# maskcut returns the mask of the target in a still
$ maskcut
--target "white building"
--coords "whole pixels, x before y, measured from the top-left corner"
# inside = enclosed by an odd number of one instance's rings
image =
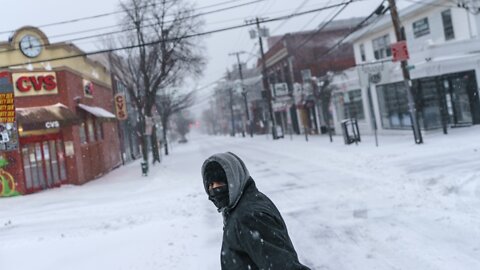
[[[416,101],[419,122],[423,130],[439,130],[475,124],[480,124],[480,102],[478,92],[478,83],[480,79],[480,15],[475,15],[472,7],[468,10],[460,7],[447,0],[426,0],[413,4],[399,12],[407,41],[410,57],[408,61],[414,94]],[[334,110],[332,110],[337,130],[340,130],[340,121],[345,118],[358,117],[361,133],[371,133],[374,120],[380,133],[386,134],[400,131],[411,132],[411,126],[406,93],[399,61],[392,62],[390,44],[396,41],[390,15],[388,12],[368,26],[352,35],[348,40],[354,44],[355,59],[357,67],[337,76],[334,82],[337,88],[333,97]],[[383,70],[381,79],[377,84],[371,83],[370,89],[372,103],[370,107],[368,93],[368,84],[366,79],[360,80],[362,67],[376,67]],[[475,1],[468,4],[479,2]]]

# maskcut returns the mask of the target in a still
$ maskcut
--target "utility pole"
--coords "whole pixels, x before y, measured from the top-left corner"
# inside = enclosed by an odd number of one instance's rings
[[[406,60],[401,62],[401,66],[404,79],[405,88],[406,88],[409,109],[412,126],[415,142],[417,144],[422,144],[423,140],[420,128],[418,122],[416,110],[415,101],[413,97],[411,86],[411,82],[410,73],[408,69],[408,64]],[[404,33],[402,31],[401,24],[397,9],[395,0],[388,0],[390,8],[391,17],[395,32],[397,42],[404,41],[405,39]]]
[[[243,77],[242,66],[240,60],[240,54],[244,54],[246,52],[242,51],[237,51],[239,52],[234,52],[229,54],[229,56],[236,56],[237,60],[239,73],[241,85],[241,93],[243,97],[244,101],[245,109],[245,113],[247,121],[247,128],[249,131],[251,137],[253,137],[253,130],[251,126],[247,98],[247,92],[244,87],[243,81]]]
[[[233,101],[233,87],[229,85],[229,82],[231,78],[230,75],[230,73],[227,68],[227,77],[228,79],[227,86],[229,90],[230,105],[231,117],[231,126],[232,124],[231,136],[234,137],[235,135],[235,122],[234,118]]]
[[[272,99],[272,95],[270,89],[268,81],[266,65],[263,45],[262,36],[262,31],[260,27],[260,20],[258,17],[254,20],[256,24],[256,29],[260,47],[261,57],[262,67],[262,71],[263,85],[268,106],[270,116],[270,120],[272,124],[272,136],[273,140],[277,140],[276,126],[275,117],[273,113]],[[252,21],[248,21],[246,22],[250,22]]]

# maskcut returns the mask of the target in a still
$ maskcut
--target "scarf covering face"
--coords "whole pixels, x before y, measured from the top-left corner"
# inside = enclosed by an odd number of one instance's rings
[[[205,171],[204,176],[205,174],[206,184],[208,188],[208,192],[209,198],[219,210],[228,206],[229,200],[228,188],[227,179],[225,172],[221,165],[217,161],[212,161],[206,165]],[[209,187],[215,182],[222,185],[214,188]]]
[[[213,166],[210,163],[214,162],[221,166],[224,172],[226,180],[228,192],[228,203],[225,207],[219,208],[220,212],[233,209],[241,198],[244,189],[248,179],[251,177],[243,162],[239,157],[234,154],[230,152],[225,153],[221,153],[215,154],[208,158],[204,163],[202,167],[202,174],[205,191],[210,198],[210,193],[208,188],[210,183],[209,178],[207,167]],[[225,200],[225,197],[221,198]]]

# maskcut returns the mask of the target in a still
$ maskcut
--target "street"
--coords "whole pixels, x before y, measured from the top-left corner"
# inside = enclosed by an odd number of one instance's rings
[[[480,269],[480,186],[478,182],[480,175],[480,144],[476,139],[480,128],[470,128],[451,132],[448,136],[434,134],[426,137],[427,144],[421,146],[415,145],[409,136],[380,136],[380,148],[374,148],[373,138],[368,137],[358,146],[345,146],[337,135],[331,145],[327,136],[311,137],[307,144],[301,136],[274,142],[262,135],[252,138],[193,135],[187,145],[173,145],[172,154],[151,170],[149,177],[141,177],[139,162],[116,169],[101,179],[81,186],[66,186],[30,195],[0,200],[0,269],[220,269],[219,257],[222,232],[222,219],[204,193],[200,172],[202,161],[214,152],[231,151],[243,158],[260,191],[268,195],[279,208],[287,224],[290,236],[302,262],[312,269]],[[23,259],[25,254],[29,254],[28,260]]]

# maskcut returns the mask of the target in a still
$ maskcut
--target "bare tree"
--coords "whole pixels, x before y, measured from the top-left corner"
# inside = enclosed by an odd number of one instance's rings
[[[160,120],[162,125],[163,138],[163,142],[165,151],[165,155],[169,155],[168,145],[167,132],[169,128],[169,123],[171,116],[184,110],[192,106],[194,102],[194,90],[184,94],[179,89],[175,88],[170,88],[172,89],[163,91],[157,95],[155,104],[158,112],[160,116]]]
[[[153,130],[151,139],[156,142],[155,124],[146,126],[152,122],[152,109],[156,104],[157,96],[168,96],[169,91],[165,90],[173,86],[180,87],[187,76],[200,76],[205,62],[198,37],[193,37],[202,25],[200,18],[194,14],[194,9],[181,0],[128,0],[119,4],[125,14],[121,20],[121,24],[125,31],[123,35],[116,37],[113,42],[116,47],[131,47],[118,53],[119,61],[112,61],[112,69],[117,75],[118,80],[124,85],[129,93],[138,112],[138,125],[142,140],[142,152],[144,161],[148,162],[148,137],[145,132],[151,126]],[[160,112],[165,109],[157,106],[157,110]],[[157,143],[153,143],[151,147],[156,148]]]
[[[333,141],[332,133],[332,129],[330,125],[331,115],[329,110],[332,100],[332,92],[336,89],[334,85],[332,85],[333,79],[336,73],[331,72],[327,72],[327,74],[323,76],[318,79],[319,83],[318,88],[314,85],[314,92],[315,90],[314,96],[319,102],[320,107],[322,111],[323,121],[326,125],[326,126],[331,142]],[[342,74],[341,72],[337,74]]]

